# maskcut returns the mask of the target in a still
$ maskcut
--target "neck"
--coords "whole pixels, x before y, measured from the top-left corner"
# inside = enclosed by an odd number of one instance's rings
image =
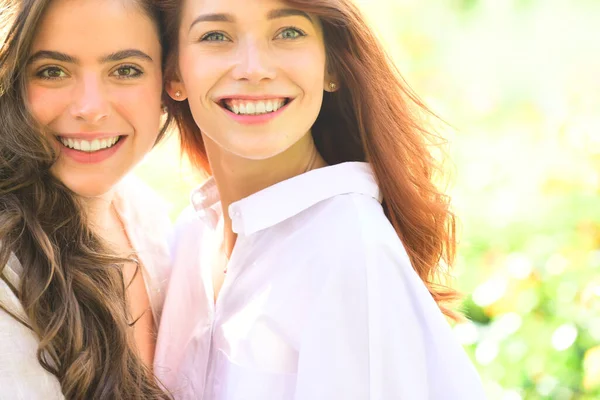
[[[96,197],[87,197],[83,199],[84,208],[89,222],[93,230],[99,235],[104,238],[106,232],[110,232],[115,225],[115,221],[117,217],[113,209],[114,192],[112,191]]]
[[[260,160],[254,160],[238,156],[226,151],[205,135],[203,135],[204,142],[212,172],[219,191],[224,217],[224,251],[230,256],[237,237],[232,230],[228,209],[229,205],[277,183],[304,173],[310,170],[326,166],[325,162],[317,150],[310,132],[287,150],[271,158]]]

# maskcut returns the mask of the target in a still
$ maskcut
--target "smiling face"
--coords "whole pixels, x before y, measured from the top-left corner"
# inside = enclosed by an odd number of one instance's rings
[[[34,118],[53,133],[53,142],[60,153],[58,161],[52,168],[52,173],[74,192],[85,197],[99,196],[108,192],[154,145],[160,129],[162,83],[161,48],[155,23],[135,3],[118,0],[55,0],[50,5],[38,27],[31,51],[27,71],[27,101]]]
[[[247,159],[266,159],[284,152],[309,132],[320,111],[326,80],[326,61],[322,30],[318,20],[313,16],[286,6],[283,1],[267,0],[252,1],[242,0],[185,0],[179,34],[179,81],[170,82],[169,92],[175,100],[188,99],[192,115],[203,133],[224,150]]]

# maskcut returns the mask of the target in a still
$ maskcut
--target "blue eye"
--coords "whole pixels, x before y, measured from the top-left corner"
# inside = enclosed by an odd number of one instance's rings
[[[219,32],[210,32],[201,37],[201,41],[228,41],[228,38],[223,33]]]
[[[290,27],[283,30],[275,37],[277,38],[286,40],[290,40],[305,36],[307,35],[304,32],[297,28]]]
[[[38,77],[43,79],[52,80],[57,80],[66,78],[68,76],[65,71],[64,72],[61,68],[54,66],[50,66],[39,71],[36,75]]]

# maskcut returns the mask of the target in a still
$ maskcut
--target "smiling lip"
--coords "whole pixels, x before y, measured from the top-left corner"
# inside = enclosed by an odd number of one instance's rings
[[[232,95],[230,96],[223,96],[217,99],[216,102],[223,111],[236,122],[246,125],[251,125],[264,124],[279,116],[294,100],[294,98],[285,96],[272,96],[274,95],[264,96],[236,95]],[[259,114],[243,114],[234,112],[230,109],[232,104],[237,104],[245,102],[251,102],[256,103],[261,102],[263,107],[267,104],[272,103],[266,109],[270,108],[276,104],[282,102],[283,100],[284,105],[278,105],[276,110],[272,111],[264,112],[264,110]]]
[[[60,137],[64,138],[85,140],[89,141],[91,140],[109,138],[119,136],[119,139],[116,144],[111,147],[92,152],[89,152],[73,149],[66,146],[57,138],[57,142],[59,143],[61,153],[67,157],[78,163],[85,164],[93,164],[102,162],[114,155],[128,138],[128,135],[120,135],[113,133],[80,133],[76,134],[61,134]]]

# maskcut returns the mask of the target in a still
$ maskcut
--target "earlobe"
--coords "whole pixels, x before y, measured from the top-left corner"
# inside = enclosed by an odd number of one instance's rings
[[[178,101],[183,101],[187,99],[187,95],[184,88],[182,83],[181,82],[173,81],[169,81],[166,85],[166,90],[169,95],[173,100]]]
[[[328,92],[336,92],[339,88],[338,80],[334,73],[330,72],[331,71],[326,71],[324,82],[324,90]]]
[[[328,81],[330,82],[326,82],[325,85],[324,90],[328,92],[336,92],[338,89],[338,85],[337,83],[333,81]]]

